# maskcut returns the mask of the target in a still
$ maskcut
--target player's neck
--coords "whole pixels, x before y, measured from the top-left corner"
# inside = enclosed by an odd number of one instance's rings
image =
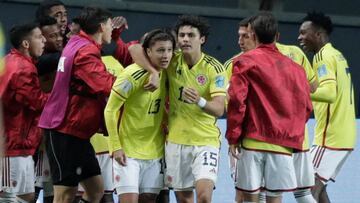
[[[328,42],[329,44],[329,38],[326,36],[321,36],[319,40],[319,42],[316,47],[316,52],[314,53],[318,53]]]
[[[194,52],[190,54],[191,53],[184,53],[184,59],[186,63],[189,67],[192,67],[194,65],[200,60],[202,53],[201,51],[196,51],[198,52]]]

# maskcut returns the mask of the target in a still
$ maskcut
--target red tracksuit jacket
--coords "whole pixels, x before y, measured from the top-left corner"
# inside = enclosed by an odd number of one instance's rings
[[[229,91],[230,99],[228,106],[227,129],[226,137],[230,145],[239,143],[242,138],[246,137],[274,144],[297,149],[301,149],[304,136],[304,128],[312,110],[310,95],[310,88],[303,68],[295,63],[290,59],[280,53],[273,43],[269,45],[261,45],[255,49],[241,55],[234,60],[233,65],[234,68],[230,83]]]

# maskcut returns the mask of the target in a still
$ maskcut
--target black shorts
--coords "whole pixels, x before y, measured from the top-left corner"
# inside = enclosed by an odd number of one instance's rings
[[[80,182],[88,178],[96,176],[101,174],[101,170],[98,162],[96,158],[94,150],[89,140],[80,139],[74,136],[62,133],[52,130],[45,130],[45,139],[46,151],[48,156],[52,179],[54,185],[60,185],[64,186],[77,187]]]

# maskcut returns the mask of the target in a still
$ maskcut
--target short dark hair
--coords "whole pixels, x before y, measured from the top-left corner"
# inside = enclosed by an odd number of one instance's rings
[[[239,22],[238,26],[239,24],[239,27],[247,27],[250,22],[251,17],[248,17],[243,19]]]
[[[36,21],[38,21],[42,18],[46,16],[49,16],[50,9],[54,6],[56,6],[61,5],[65,7],[65,4],[62,2],[58,0],[46,0],[41,3],[40,4],[37,9],[35,15]]]
[[[45,26],[53,25],[57,25],[57,20],[55,18],[48,16],[46,16],[38,20],[39,27],[41,28]]]
[[[143,41],[142,45],[145,50],[148,48],[149,48],[155,44],[155,42],[160,41],[171,41],[172,45],[172,47],[174,50],[176,46],[176,42],[173,35],[172,35],[170,30],[168,29],[155,29],[147,33],[147,34]]]
[[[36,28],[38,28],[38,25],[39,24],[31,22],[33,23],[28,23],[17,25],[11,28],[10,33],[10,41],[13,47],[16,49],[20,48],[22,41],[31,34],[32,31]]]
[[[269,44],[274,42],[275,40],[276,35],[278,31],[278,25],[277,21],[273,15],[269,12],[263,11],[254,16],[250,18],[250,23],[251,27],[255,33],[259,42],[263,44]]]
[[[181,27],[186,26],[190,26],[194,27],[198,29],[200,33],[200,37],[205,36],[205,42],[210,32],[210,26],[208,21],[204,18],[199,16],[189,15],[181,15],[180,17],[179,15],[177,22],[175,26],[175,30],[178,35],[179,29]]]
[[[303,22],[307,21],[311,21],[314,25],[325,30],[328,35],[329,35],[332,33],[333,29],[333,25],[330,17],[325,15],[325,14],[321,12],[311,11],[313,12],[309,12],[306,14],[308,15],[303,18]]]
[[[105,9],[98,7],[85,7],[81,12],[79,16],[75,18],[77,22],[80,26],[83,31],[88,34],[95,34],[98,30],[100,23],[106,22],[108,19],[112,17],[112,16],[111,12]]]

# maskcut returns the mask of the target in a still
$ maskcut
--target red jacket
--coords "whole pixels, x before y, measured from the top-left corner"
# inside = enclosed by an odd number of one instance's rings
[[[295,63],[290,59],[280,53],[273,43],[270,45],[263,45],[236,58],[233,63],[234,70],[231,78],[229,90],[230,100],[228,105],[227,130],[226,137],[228,140],[229,144],[237,144],[244,137],[250,138],[274,144],[297,149],[301,149],[302,144],[304,137],[304,128],[312,110],[310,95],[310,88],[303,68]]]
[[[16,156],[33,155],[41,140],[41,129],[37,127],[38,119],[48,97],[48,95],[41,91],[37,70],[31,58],[24,55],[15,49],[12,49],[10,53],[5,58],[5,73],[0,78],[0,96],[2,100],[3,106],[6,143],[6,156]]]
[[[114,54],[114,56],[123,66],[125,68],[133,63],[134,63],[129,51],[128,50],[128,49],[131,45],[139,43],[138,41],[131,41],[127,43],[126,43],[119,37],[116,41],[116,48]]]
[[[93,39],[83,32],[80,32],[79,36],[86,38],[92,43],[79,49],[74,59],[71,79],[69,100],[64,119],[60,125],[55,130],[60,132],[78,137],[84,139],[88,139],[102,127],[103,121],[103,113],[106,103],[106,99],[110,94],[113,82],[115,81],[115,77],[106,71],[105,66],[101,60],[101,46],[96,43]]]

